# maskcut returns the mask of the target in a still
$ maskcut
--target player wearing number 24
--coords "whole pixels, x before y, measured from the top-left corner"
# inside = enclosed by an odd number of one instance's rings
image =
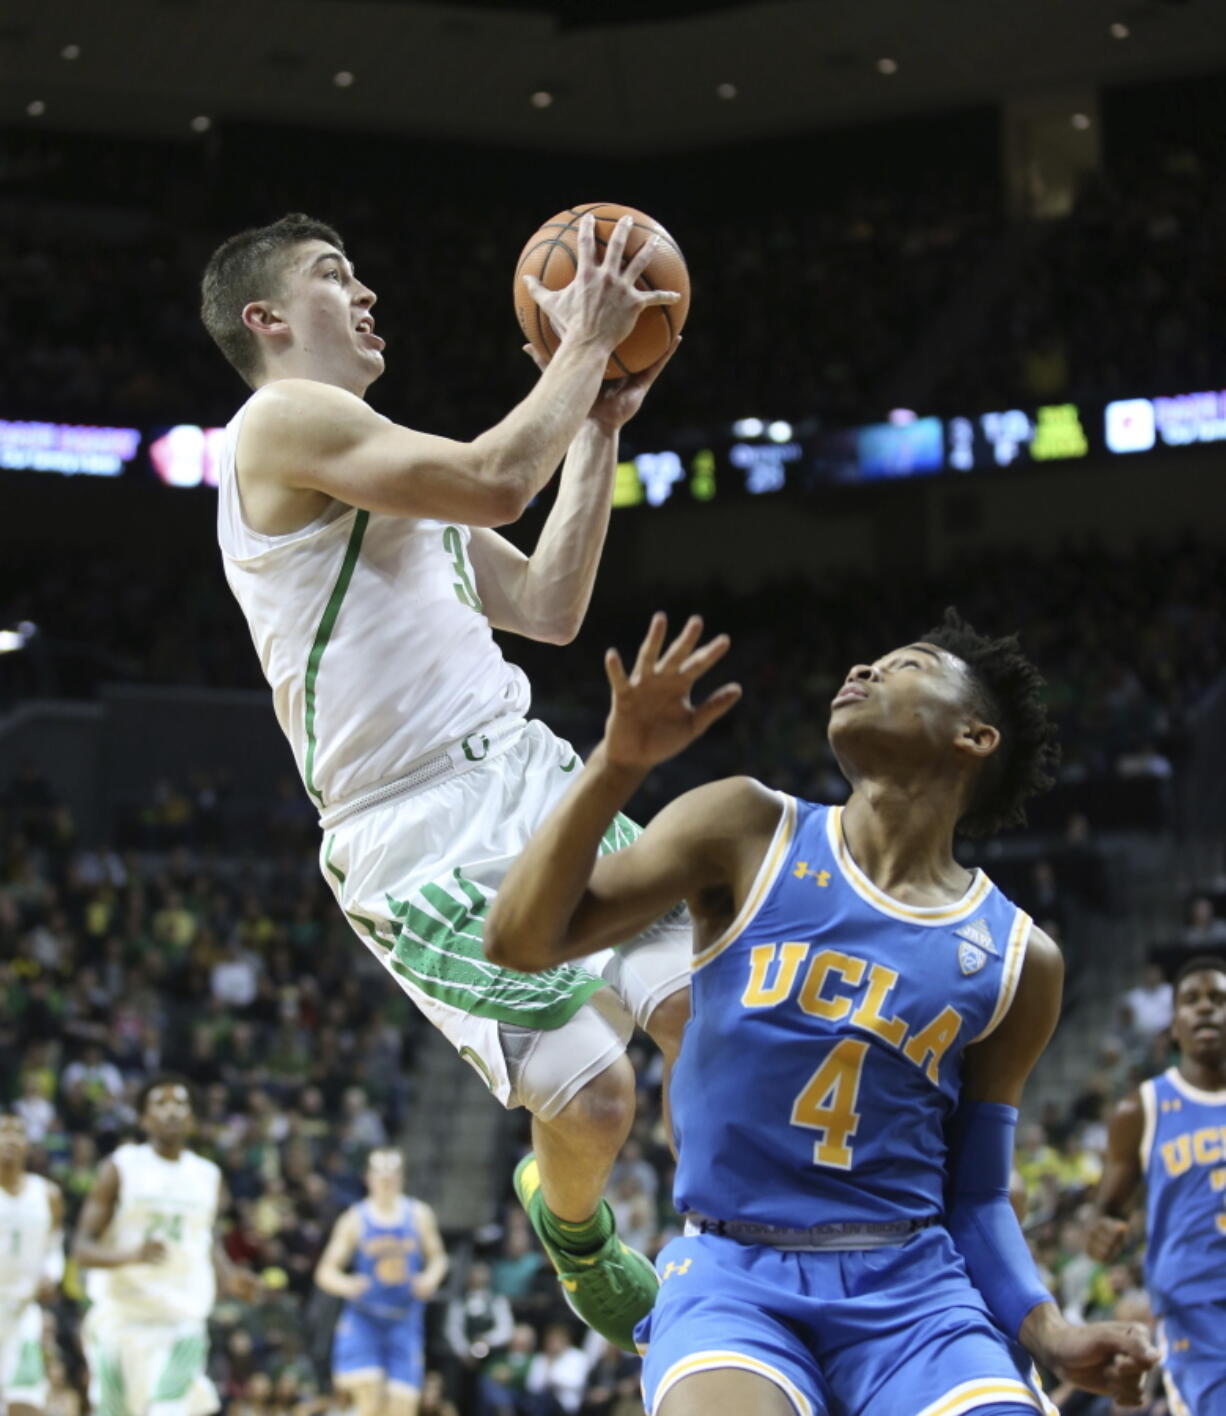
[[[602,831],[652,767],[681,751],[735,704],[741,689],[729,683],[695,706],[690,688],[729,648],[725,636],[700,646],[701,621],[693,618],[667,650],[665,618],[656,615],[630,674],[613,650],[605,660],[613,697],[605,734],[585,769],[512,868],[487,921],[486,948],[501,965],[536,970],[621,940],[683,898],[695,918],[691,1015],[669,1097],[679,1150],[675,1198],[688,1226],[660,1255],[661,1296],[636,1335],[645,1352],[644,1385],[652,1416],[773,1416],[789,1412],[924,1416],[1047,1411],[1030,1358],[1087,1389],[1130,1399],[1157,1355],[1137,1324],[1068,1325],[1039,1279],[1008,1201],[1012,1141],[1023,1084],[1058,1020],[1063,967],[1057,947],[980,872],[963,869],[953,857],[954,830],[984,834],[1021,820],[1024,799],[1049,784],[1056,745],[1040,699],[1041,679],[1012,639],[985,639],[951,613],[919,641],[852,668],[831,706],[829,741],[854,792],[841,810],[798,801],[742,777],[711,783],[673,801],[624,852],[596,859]]]
[[[1097,1198],[1097,1218],[1089,1233],[1087,1248],[1093,1258],[1108,1262],[1121,1250],[1127,1235],[1126,1215],[1142,1180],[1147,1189],[1145,1276],[1152,1307],[1158,1319],[1164,1374],[1171,1411],[1196,1416],[1217,1416],[1226,1411],[1226,960],[1201,957],[1188,960],[1177,974],[1172,1032],[1180,1053],[1179,1063],[1146,1082],[1119,1104],[1111,1122],[1107,1161]]]

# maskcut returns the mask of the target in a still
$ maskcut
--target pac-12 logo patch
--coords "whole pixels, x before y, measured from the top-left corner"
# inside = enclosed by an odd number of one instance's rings
[[[963,941],[959,943],[958,956],[959,965],[963,974],[969,976],[979,971],[986,964],[987,954],[976,945]]]
[[[990,929],[986,919],[982,917],[963,925],[954,931],[955,935],[984,950],[994,955],[998,952],[994,943]]]

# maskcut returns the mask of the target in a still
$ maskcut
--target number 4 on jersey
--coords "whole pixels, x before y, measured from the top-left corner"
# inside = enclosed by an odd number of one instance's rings
[[[860,1115],[856,1110],[862,1070],[869,1043],[846,1038],[834,1047],[797,1097],[792,1108],[791,1124],[819,1131],[820,1135],[814,1146],[814,1164],[848,1171],[853,1165],[853,1152],[848,1143],[858,1128]]]

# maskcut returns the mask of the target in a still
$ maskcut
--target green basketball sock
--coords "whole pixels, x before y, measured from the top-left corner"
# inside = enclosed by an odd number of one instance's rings
[[[592,1215],[584,1221],[574,1223],[560,1219],[541,1200],[540,1210],[540,1226],[543,1236],[550,1244],[569,1253],[580,1255],[591,1253],[601,1247],[614,1232],[614,1222],[612,1212],[607,1203],[602,1200]]]

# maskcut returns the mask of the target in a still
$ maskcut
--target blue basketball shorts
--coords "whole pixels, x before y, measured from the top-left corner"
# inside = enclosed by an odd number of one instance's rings
[[[1226,1416],[1226,1300],[1215,1303],[1205,1303],[1183,1308],[1169,1307],[1162,1313],[1159,1323],[1159,1343],[1165,1385],[1172,1416]]]
[[[662,1283],[654,1309],[635,1331],[644,1358],[643,1379],[646,1410],[654,1416],[668,1391],[689,1374],[734,1367],[761,1375],[782,1389],[799,1416],[960,1416],[967,1412],[1055,1415],[1055,1408],[1043,1397],[1028,1354],[996,1327],[945,1229],[934,1227],[918,1232],[902,1245],[863,1250],[788,1252],[713,1235],[682,1236],[666,1246],[656,1262]]]
[[[424,1371],[424,1309],[419,1306],[403,1318],[389,1319],[370,1315],[345,1305],[334,1333],[332,1356],[332,1375],[338,1385],[346,1386],[365,1380],[381,1380],[420,1392]]]

